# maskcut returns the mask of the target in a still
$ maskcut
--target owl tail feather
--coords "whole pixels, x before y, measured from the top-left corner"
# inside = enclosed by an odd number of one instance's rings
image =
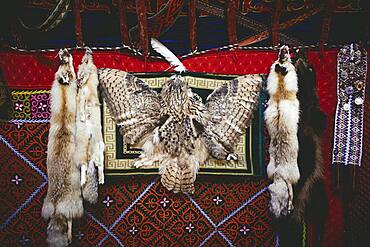
[[[161,181],[162,185],[166,187],[169,190],[173,190],[174,193],[182,192],[185,193],[194,193],[194,185],[195,177],[194,170],[191,166],[187,165],[180,165],[172,160],[166,162],[163,172],[161,176]]]

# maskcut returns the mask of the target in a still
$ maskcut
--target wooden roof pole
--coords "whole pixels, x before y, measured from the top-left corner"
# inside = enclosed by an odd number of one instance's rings
[[[128,31],[127,22],[127,1],[125,0],[118,0],[118,6],[119,16],[120,26],[121,42],[126,45],[130,45],[129,35]]]
[[[303,14],[293,19],[291,19],[283,23],[279,24],[279,31],[284,30],[295,25],[304,21],[310,17],[322,11],[323,7],[324,6],[321,6],[317,8],[314,8]],[[264,31],[246,38],[238,43],[239,46],[245,46],[253,44],[263,40],[267,39],[271,34],[270,30],[266,30]]]
[[[328,39],[330,31],[331,20],[332,18],[332,14],[336,5],[336,4],[335,0],[326,0],[326,7],[324,13],[321,30],[320,38],[320,42],[319,47],[320,53],[321,55],[324,49],[324,46]]]
[[[75,20],[75,31],[77,46],[81,46],[80,47],[84,45],[83,38],[82,30],[81,17],[81,13],[82,9],[81,0],[74,0],[73,3],[73,9]]]
[[[279,43],[279,25],[281,12],[282,6],[282,1],[280,0],[276,0],[274,14],[272,20],[272,40],[273,46],[277,46]]]
[[[196,4],[197,0],[188,0],[188,11],[189,31],[190,43],[190,47],[191,51],[195,51],[197,49],[196,30]]]
[[[228,38],[229,44],[236,44],[237,42],[236,20],[237,6],[236,0],[228,0],[227,2],[226,9],[226,13],[228,32]]]
[[[148,29],[147,16],[146,1],[140,0],[136,0],[136,10],[138,19],[139,27],[139,37],[140,45],[143,51],[144,54],[145,68],[147,64],[148,52]]]

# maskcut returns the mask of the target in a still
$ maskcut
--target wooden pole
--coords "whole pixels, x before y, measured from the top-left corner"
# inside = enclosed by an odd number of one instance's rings
[[[227,3],[226,10],[227,22],[228,32],[228,36],[229,44],[235,44],[237,41],[236,23],[236,19],[237,5],[236,0],[228,0]]]
[[[82,46],[84,45],[82,32],[81,17],[81,0],[74,0],[73,3],[73,9],[75,20],[75,31],[77,46]]]
[[[319,46],[320,54],[323,54],[324,48],[324,46],[327,41],[329,36],[331,23],[332,15],[333,12],[336,4],[335,0],[326,0],[326,7],[324,13],[321,30],[320,38],[320,42]]]
[[[195,51],[197,49],[196,32],[196,4],[197,0],[189,0],[188,3],[188,9],[189,27],[190,46],[191,51]]]
[[[118,0],[118,6],[119,16],[120,26],[121,42],[126,45],[130,45],[128,44],[130,43],[128,30],[127,23],[127,1],[125,0]]]
[[[272,19],[272,40],[273,46],[277,46],[279,42],[279,26],[281,11],[282,5],[282,1],[280,0],[276,0],[274,15]]]
[[[144,54],[145,65],[146,67],[148,55],[148,31],[147,14],[146,5],[145,1],[141,0],[136,0],[136,8],[139,26],[139,35],[140,45],[142,49]]]

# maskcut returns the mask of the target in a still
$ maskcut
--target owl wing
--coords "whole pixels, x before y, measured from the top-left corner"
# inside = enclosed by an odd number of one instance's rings
[[[131,74],[120,70],[103,68],[98,70],[98,74],[100,83],[100,88],[104,97],[111,115],[119,127],[125,143],[130,144],[136,144],[141,140],[157,126],[160,120],[161,105],[159,95],[144,82]]]
[[[217,142],[217,146],[221,145],[224,148],[229,152],[233,152],[234,147],[239,140],[240,136],[244,133],[247,126],[258,103],[259,94],[263,79],[260,75],[245,75],[236,78],[218,87],[207,97],[206,106],[210,119],[210,123],[207,128],[214,136],[213,140]],[[210,153],[216,158],[214,154]]]

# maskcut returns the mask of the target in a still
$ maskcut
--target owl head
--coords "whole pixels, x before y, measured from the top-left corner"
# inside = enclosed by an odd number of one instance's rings
[[[193,95],[190,88],[189,89],[188,83],[183,80],[180,76],[177,76],[173,77],[167,82],[164,85],[161,92],[162,98],[166,107],[167,107],[173,111],[180,113],[180,112],[184,112],[190,103],[190,98],[194,96]]]

